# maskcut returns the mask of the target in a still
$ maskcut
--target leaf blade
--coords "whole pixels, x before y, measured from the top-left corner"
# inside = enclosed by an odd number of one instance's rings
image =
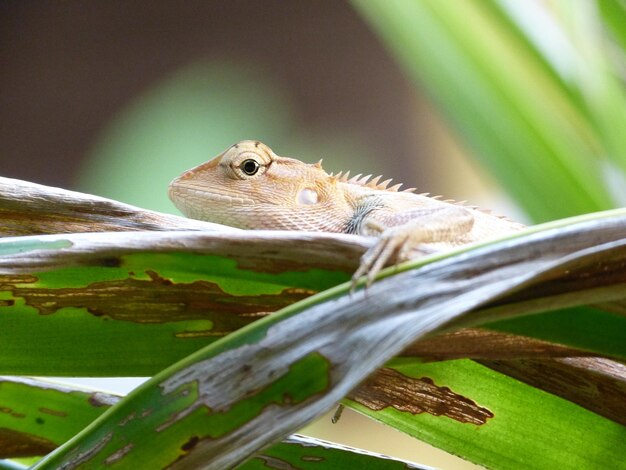
[[[347,295],[348,285],[334,288],[245,327],[200,351],[153,378],[73,440],[44,460],[37,468],[50,468],[75,461],[75,455],[81,455],[92,463],[102,462],[124,442],[134,441],[134,451],[125,456],[125,466],[147,458],[150,465],[164,466],[176,461],[178,465],[203,463],[207,468],[222,468],[240,463],[265,446],[323,413],[364,378],[417,337],[451,325],[483,320],[479,313],[468,313],[486,303],[544,279],[560,271],[562,275],[574,264],[580,269],[589,268],[587,277],[602,282],[602,269],[597,269],[598,255],[603,252],[610,261],[626,256],[626,243],[621,239],[626,225],[626,217],[613,217],[600,221],[585,221],[567,230],[549,231],[451,256],[373,284],[366,294]],[[179,450],[192,436],[199,440],[189,453]],[[131,415],[137,417],[122,428],[117,424]],[[396,296],[385,295],[392,283]],[[417,281],[428,288],[412,289]],[[303,329],[303,321],[316,327]],[[149,456],[144,452],[149,438]]]

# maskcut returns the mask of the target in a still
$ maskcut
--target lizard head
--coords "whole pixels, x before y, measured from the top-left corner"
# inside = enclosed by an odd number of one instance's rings
[[[188,217],[244,228],[267,229],[296,229],[297,214],[308,210],[322,212],[337,203],[337,178],[329,175],[322,169],[321,163],[307,164],[295,159],[278,156],[267,146],[260,142],[247,140],[237,143],[213,159],[185,172],[169,184],[169,195],[174,204]],[[299,227],[300,230],[320,230],[314,227]]]

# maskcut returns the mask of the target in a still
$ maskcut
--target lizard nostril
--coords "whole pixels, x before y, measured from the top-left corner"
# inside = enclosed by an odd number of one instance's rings
[[[307,188],[305,188],[298,193],[297,201],[299,204],[306,205],[316,204],[319,200],[318,193],[314,190]]]

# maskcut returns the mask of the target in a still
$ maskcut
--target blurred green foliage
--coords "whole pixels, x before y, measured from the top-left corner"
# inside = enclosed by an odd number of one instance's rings
[[[619,61],[612,60],[609,30],[624,31],[626,22],[618,24],[612,19],[607,27],[595,2],[547,1],[542,3],[501,0],[471,0],[457,1],[353,0],[354,5],[372,25],[409,74],[427,91],[476,157],[489,169],[534,221],[538,222],[615,207],[620,199],[611,181],[623,181],[626,162],[626,102]],[[604,4],[623,13],[623,1]]]

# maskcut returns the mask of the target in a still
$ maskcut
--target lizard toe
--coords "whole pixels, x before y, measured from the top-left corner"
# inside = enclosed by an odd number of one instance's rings
[[[396,263],[403,260],[400,255],[408,249],[406,246],[408,241],[408,236],[402,233],[392,233],[394,232],[385,235],[361,257],[361,262],[359,267],[352,277],[352,290],[354,290],[358,281],[361,276],[366,276],[366,286],[370,286],[378,274],[387,264]]]
[[[367,285],[369,286],[371,282],[369,274],[376,261],[385,248],[385,244],[382,239],[381,239],[364,253],[361,258],[359,266],[352,277],[351,286],[351,290],[353,293],[361,276],[367,275]]]

